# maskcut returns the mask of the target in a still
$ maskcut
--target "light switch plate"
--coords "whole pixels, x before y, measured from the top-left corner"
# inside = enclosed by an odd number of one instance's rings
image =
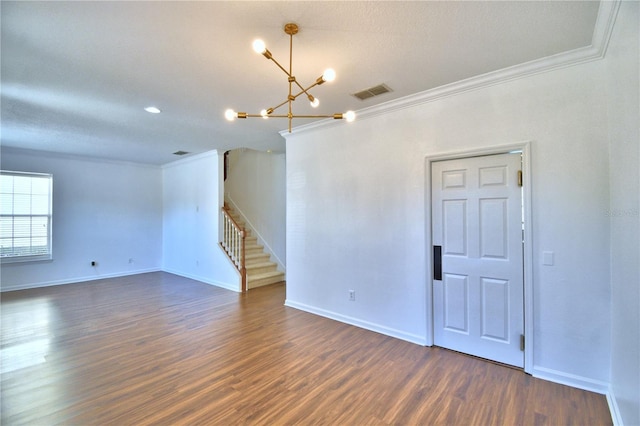
[[[543,265],[550,266],[554,265],[554,253],[551,251],[543,251],[542,256],[543,254]]]

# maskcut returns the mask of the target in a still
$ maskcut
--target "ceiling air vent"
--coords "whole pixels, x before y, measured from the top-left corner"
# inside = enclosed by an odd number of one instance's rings
[[[190,153],[185,151],[180,150],[175,152],[172,154],[180,156],[185,155]]]
[[[369,98],[393,91],[385,84],[379,84],[381,85],[374,86],[356,93],[352,94],[355,97],[361,100],[365,100]]]

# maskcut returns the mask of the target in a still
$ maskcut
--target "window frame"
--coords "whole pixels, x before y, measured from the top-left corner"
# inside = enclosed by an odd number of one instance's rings
[[[4,214],[0,209],[0,218],[9,217],[13,218],[18,217],[26,217],[30,218],[37,217],[47,217],[47,253],[41,254],[35,254],[3,256],[0,251],[0,264],[45,261],[51,261],[53,258],[53,174],[49,173],[24,172],[20,171],[0,170],[0,177],[5,175],[35,178],[48,178],[48,214],[13,214]],[[32,228],[29,232],[29,237],[32,238]],[[10,238],[15,239],[14,234]],[[11,193],[15,196],[15,191]],[[33,195],[31,191],[29,195]]]

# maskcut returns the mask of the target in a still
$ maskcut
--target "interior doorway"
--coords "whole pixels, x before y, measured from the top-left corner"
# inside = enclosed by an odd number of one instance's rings
[[[526,333],[526,294],[531,290],[526,285],[525,253],[531,249],[524,244],[524,222],[525,216],[523,182],[523,150],[511,150],[503,153],[473,154],[463,157],[433,159],[430,163],[430,219],[432,266],[432,287],[431,320],[433,344],[443,347],[527,369],[524,342]]]

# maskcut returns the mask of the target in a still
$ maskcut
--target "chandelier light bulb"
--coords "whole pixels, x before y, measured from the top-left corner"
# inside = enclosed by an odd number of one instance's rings
[[[234,120],[237,116],[236,112],[231,109],[227,109],[225,112],[225,118],[229,121],[234,121]]]
[[[264,54],[266,51],[266,47],[265,43],[261,40],[260,39],[256,39],[253,43],[252,45],[255,52],[259,54]]]
[[[319,99],[318,98],[314,98],[312,102],[311,100],[310,103],[311,107],[315,108],[318,107],[319,103]]]
[[[334,70],[330,68],[325,70],[322,76],[323,81],[327,82],[331,82],[335,80],[336,76],[336,74]]]
[[[345,118],[347,122],[353,122],[355,119],[355,112],[353,111],[347,111],[345,114]]]
[[[268,117],[268,113],[266,109],[264,109],[260,111],[260,115],[265,119],[269,118]]]

